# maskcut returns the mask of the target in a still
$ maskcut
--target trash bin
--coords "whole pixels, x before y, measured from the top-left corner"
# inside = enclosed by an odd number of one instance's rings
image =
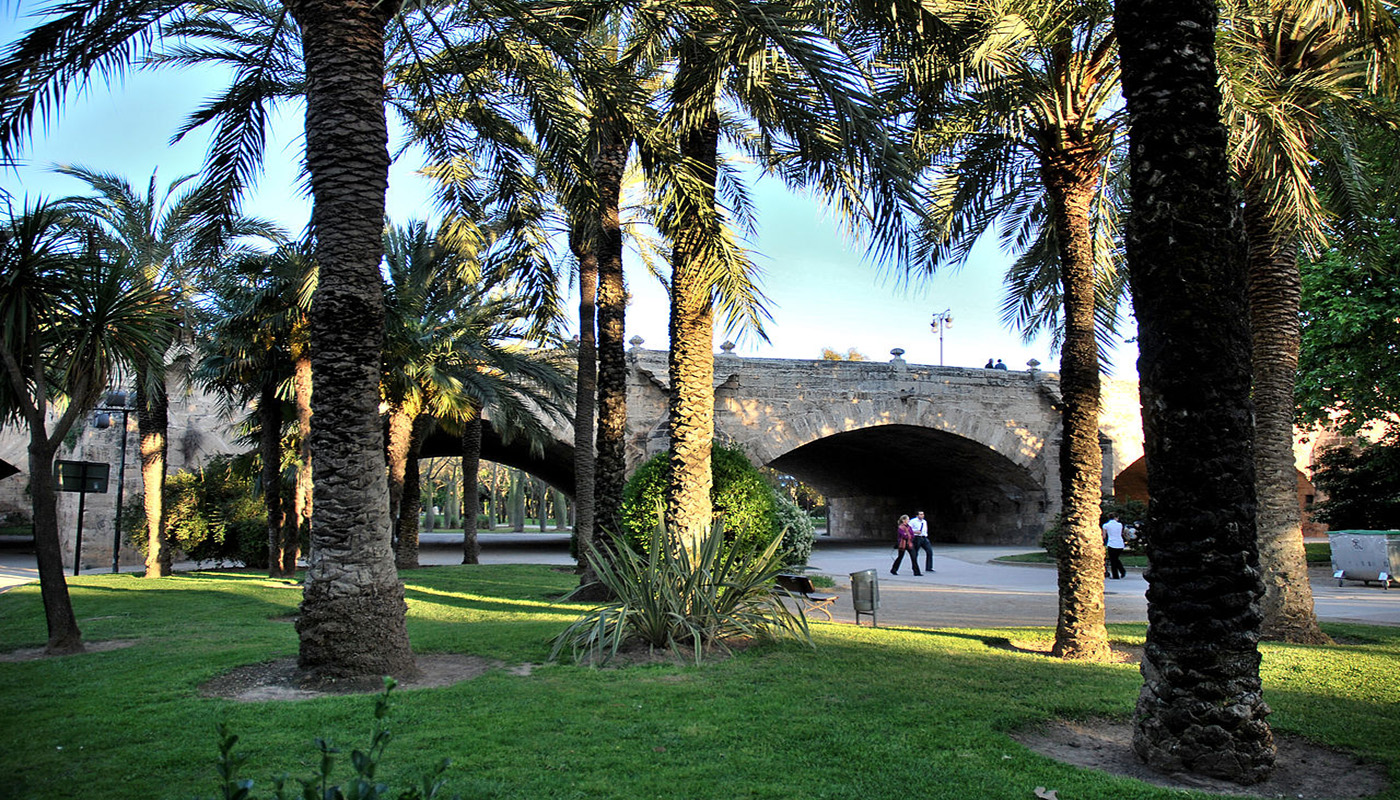
[[[876,613],[879,607],[879,595],[877,570],[873,569],[850,573],[852,588],[852,596],[856,617],[856,624],[859,625],[862,613],[871,616],[872,622],[872,627],[878,627]]]
[[[1379,581],[1387,589],[1397,580],[1396,572],[1400,570],[1400,531],[1341,530],[1329,532],[1333,576],[1341,587],[1344,580],[1361,581],[1368,584],[1372,581]]]

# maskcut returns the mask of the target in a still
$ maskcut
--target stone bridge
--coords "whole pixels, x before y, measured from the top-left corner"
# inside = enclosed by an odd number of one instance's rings
[[[740,358],[727,350],[715,357],[716,440],[741,446],[754,462],[794,476],[829,498],[829,533],[842,537],[889,538],[899,514],[925,510],[937,541],[1033,544],[1059,511],[1058,454],[1061,431],[1058,379],[1054,373],[911,365],[897,355],[888,363]],[[635,346],[626,354],[629,366],[627,459],[630,468],[667,447],[667,353]],[[234,433],[212,397],[172,391],[171,470],[195,468],[218,453],[236,450]],[[1105,454],[1104,489],[1113,492],[1114,478],[1143,454],[1135,381],[1105,381],[1100,428]],[[489,427],[483,438],[483,458],[527,470],[571,495],[574,489],[572,430],[560,425],[540,454],[518,439],[508,445]],[[110,558],[113,493],[88,497],[84,561],[99,564]],[[86,426],[63,457],[108,462],[116,475],[121,439],[118,427],[101,430]],[[0,481],[0,517],[16,511],[27,517],[27,480],[23,475]],[[17,427],[0,428],[0,459],[24,469],[25,435]],[[140,491],[136,435],[128,437],[126,489],[129,498]],[[426,443],[424,456],[458,456],[460,443],[442,434]],[[60,530],[69,538],[76,524],[76,496],[60,497]]]
[[[1059,511],[1058,455],[1061,424],[1057,376],[1051,373],[911,365],[896,355],[889,363],[741,358],[726,351],[715,357],[716,440],[741,446],[754,462],[794,476],[829,498],[829,533],[842,537],[881,538],[890,536],[899,514],[925,510],[937,540],[1033,544]],[[667,448],[667,353],[633,347],[628,353],[628,468]],[[507,448],[494,436],[484,443],[482,456],[530,471],[568,492],[573,490],[571,432],[561,431],[542,457],[531,456],[523,442]],[[424,454],[453,455],[455,442],[431,442]],[[1112,444],[1105,436],[1106,475],[1112,476]]]

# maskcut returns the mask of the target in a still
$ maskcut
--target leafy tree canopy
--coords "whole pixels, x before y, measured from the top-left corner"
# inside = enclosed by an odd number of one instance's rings
[[[1389,267],[1366,269],[1335,249],[1302,265],[1301,346],[1297,385],[1298,418],[1304,424],[1323,424],[1350,435],[1371,422],[1392,419],[1400,410],[1400,265],[1400,232],[1390,230],[1384,234],[1385,246],[1393,256]]]

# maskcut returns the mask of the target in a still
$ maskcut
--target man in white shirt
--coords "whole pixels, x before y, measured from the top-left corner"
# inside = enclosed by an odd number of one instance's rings
[[[1109,578],[1114,579],[1120,579],[1124,577],[1126,572],[1121,560],[1121,556],[1126,546],[1124,538],[1124,527],[1118,519],[1118,513],[1112,513],[1104,524],[1103,529],[1109,564]]]
[[[914,534],[914,548],[912,556],[916,560],[920,550],[924,550],[926,564],[925,571],[934,572],[934,553],[928,533],[928,524],[923,511],[918,511],[915,517],[910,520],[909,524]]]

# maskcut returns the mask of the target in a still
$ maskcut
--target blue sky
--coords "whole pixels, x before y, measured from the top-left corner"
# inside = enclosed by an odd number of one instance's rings
[[[983,242],[962,269],[944,271],[932,278],[904,282],[865,263],[858,247],[845,240],[816,202],[793,194],[776,182],[761,182],[753,189],[761,227],[752,245],[764,270],[762,286],[771,300],[770,344],[751,336],[738,340],[737,354],[756,357],[817,358],[824,346],[843,351],[854,347],[872,360],[888,360],[891,348],[904,348],[907,362],[939,364],[939,338],[929,327],[933,314],[950,308],[955,323],[943,335],[943,363],[952,366],[981,366],[989,358],[1003,358],[1012,369],[1021,369],[1033,357],[1053,372],[1059,363],[1045,338],[1025,345],[999,322],[1002,276],[1009,261],[991,240]],[[198,168],[207,140],[200,134],[171,148],[169,139],[185,116],[210,94],[218,77],[204,73],[130,73],[115,86],[95,85],[68,104],[46,129],[38,128],[18,170],[3,171],[0,182],[17,197],[56,197],[81,191],[82,183],[50,172],[52,164],[76,164],[125,176],[134,185],[143,186],[157,168],[161,185]],[[302,109],[288,106],[276,121],[274,141],[269,144],[266,170],[245,209],[297,231],[309,216],[309,204],[296,187]],[[633,302],[628,311],[627,337],[641,336],[649,349],[666,347],[666,296],[638,264],[628,275]],[[429,214],[425,182],[413,173],[417,165],[406,159],[390,172],[389,214],[396,221]],[[1132,376],[1137,352],[1128,344],[1112,354],[1115,375]],[[0,38],[11,42],[19,29],[12,15],[0,21]],[[716,350],[724,337],[717,331]]]

